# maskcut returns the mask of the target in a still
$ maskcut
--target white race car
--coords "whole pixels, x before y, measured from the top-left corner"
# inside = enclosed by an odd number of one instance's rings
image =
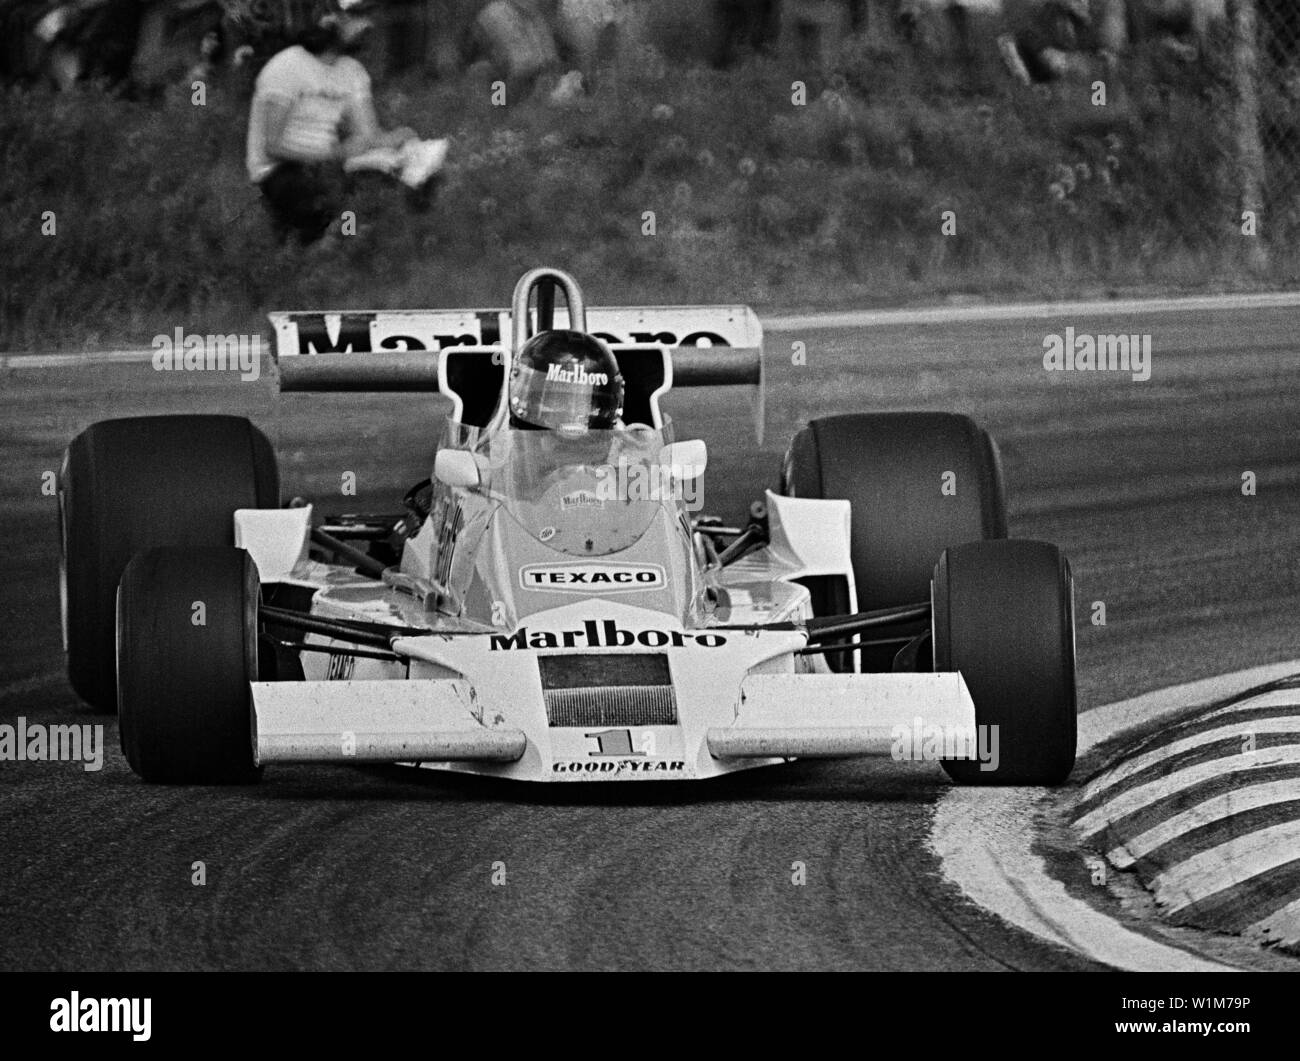
[[[701,440],[675,441],[660,403],[674,386],[751,385],[762,403],[761,327],[748,307],[585,308],[576,282],[559,270],[533,269],[518,282],[511,310],[272,314],[281,390],[437,390],[452,402],[431,478],[408,493],[400,516],[314,518],[310,504],[282,507],[272,447],[248,420],[216,416],[147,417],[98,422],[70,443],[60,477],[64,638],[72,683],[87,701],[119,713],[122,748],[132,769],[149,782],[254,782],[267,763],[388,762],[534,781],[689,780],[811,755],[937,759],[957,783],[1059,784],[1074,765],[1076,710],[1072,584],[1068,564],[1052,544],[1008,539],[1000,467],[992,439],[967,417],[938,413],[861,414],[818,419],[796,434],[786,454],[781,487],[753,505],[750,525],[728,527],[693,510],[707,455]],[[513,420],[510,392],[529,343],[560,332],[593,337],[623,381],[617,421],[587,430],[526,430]],[[609,375],[551,367],[548,384]]]

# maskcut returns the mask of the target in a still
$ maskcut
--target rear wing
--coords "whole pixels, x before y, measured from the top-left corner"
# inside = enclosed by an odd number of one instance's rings
[[[502,366],[509,357],[513,323],[511,310],[414,310],[274,312],[269,315],[274,334],[280,391],[440,392],[442,351],[491,356]],[[665,307],[591,307],[586,310],[587,330],[606,342],[621,361],[630,353],[661,353],[669,359],[671,387],[746,386],[753,388],[752,402],[757,433],[761,441],[763,426],[762,326],[748,306],[669,306]],[[554,307],[554,327],[569,327],[568,308]],[[536,310],[529,310],[535,327]]]

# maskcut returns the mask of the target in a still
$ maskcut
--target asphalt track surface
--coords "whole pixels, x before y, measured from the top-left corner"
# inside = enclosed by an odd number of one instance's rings
[[[962,898],[924,848],[935,801],[948,784],[936,768],[887,762],[803,762],[690,785],[522,785],[393,768],[270,767],[261,786],[241,789],[149,787],[135,779],[119,754],[115,723],[86,713],[63,680],[56,586],[55,502],[40,489],[73,434],[106,415],[223,410],[251,415],[277,444],[286,494],[310,495],[327,511],[391,509],[407,484],[428,474],[442,400],[423,396],[277,395],[267,383],[123,364],[0,371],[0,518],[7,555],[1,590],[0,722],[106,722],[107,762],[98,774],[71,763],[0,763],[0,969],[851,968],[886,970],[1088,969],[1096,965],[1008,926]],[[1300,391],[1295,308],[928,323],[770,333],[767,437],[756,447],[743,394],[729,389],[670,396],[679,436],[708,440],[707,509],[732,518],[774,477],[791,431],[814,415],[874,409],[950,409],[975,415],[1001,441],[1014,535],[1055,540],[1070,554],[1077,582],[1081,706],[1085,711],[1150,689],[1300,655]],[[1153,378],[1139,383],[1120,373],[1048,373],[1042,368],[1043,336],[1070,326],[1081,332],[1151,333]],[[361,496],[335,500],[344,471],[357,472]],[[1106,626],[1090,625],[1091,601],[1105,601]],[[807,366],[790,364],[792,342],[806,343]],[[1243,472],[1256,473],[1257,496],[1242,496]],[[206,863],[207,885],[191,885],[193,862]],[[791,884],[793,862],[806,864],[807,885]],[[506,885],[493,885],[494,863],[505,863]]]

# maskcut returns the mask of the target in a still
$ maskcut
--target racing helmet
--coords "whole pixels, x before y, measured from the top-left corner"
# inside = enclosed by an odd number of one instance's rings
[[[542,332],[528,340],[515,358],[511,370],[508,389],[508,403],[512,426],[516,427],[571,432],[614,428],[623,412],[624,383],[614,356],[602,341],[586,333],[570,330],[552,330]]]

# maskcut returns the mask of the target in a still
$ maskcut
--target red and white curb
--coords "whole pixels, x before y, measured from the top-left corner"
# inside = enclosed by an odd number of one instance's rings
[[[1129,928],[1066,892],[1064,885],[1049,874],[1041,857],[1032,850],[1033,830],[1027,827],[1044,795],[1041,790],[1024,788],[981,789],[955,787],[944,794],[937,805],[928,845],[939,857],[942,873],[977,904],[1017,927],[1101,963],[1129,971],[1223,971],[1234,968],[1199,956]],[[1079,719],[1079,755],[1123,731],[1161,719],[1184,715],[1190,706],[1214,702],[1299,672],[1300,660],[1257,668],[1164,689],[1087,712]],[[1233,862],[1244,851],[1222,851]]]

